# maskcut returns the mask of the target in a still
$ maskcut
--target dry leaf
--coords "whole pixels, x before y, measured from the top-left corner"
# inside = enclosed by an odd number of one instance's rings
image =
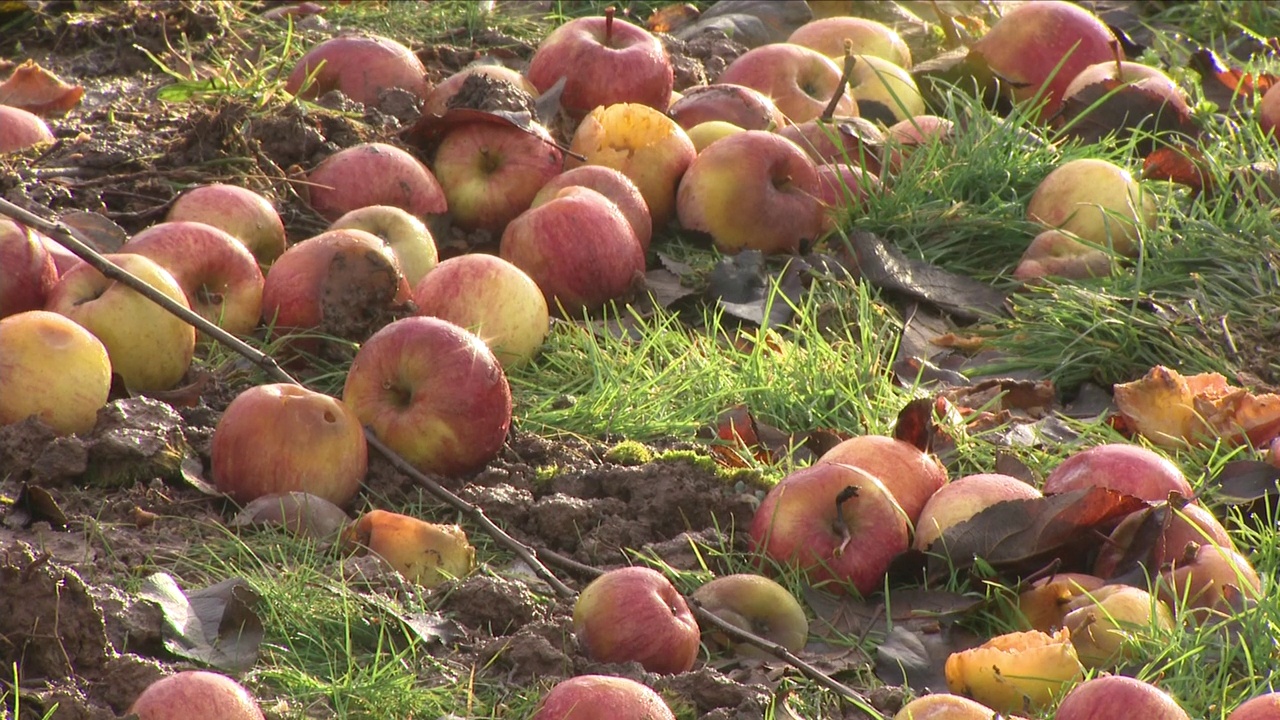
[[[1221,374],[1213,373],[1183,376],[1176,371],[1162,366],[1155,366],[1143,379],[1114,386],[1116,406],[1128,427],[1155,443],[1165,446],[1200,445],[1221,440],[1230,444],[1248,442],[1256,446],[1266,444],[1280,435],[1280,395],[1271,394],[1255,395],[1242,388],[1231,386]]]
[[[13,74],[0,85],[0,104],[20,108],[43,117],[61,117],[78,105],[84,93],[83,86],[68,84],[38,65],[33,61],[29,60],[14,70]]]

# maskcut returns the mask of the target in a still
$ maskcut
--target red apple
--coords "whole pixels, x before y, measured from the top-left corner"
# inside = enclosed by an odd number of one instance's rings
[[[482,75],[494,80],[505,82],[522,90],[535,98],[539,93],[537,88],[516,70],[501,65],[474,63],[452,74],[432,88],[424,100],[420,115],[428,115],[443,116],[448,109],[448,103],[463,85],[467,78],[473,75]]]
[[[665,111],[670,101],[674,83],[673,71],[668,54],[660,41],[645,29],[614,18],[612,12],[604,16],[581,17],[569,21],[552,31],[539,45],[530,61],[526,75],[539,92],[545,92],[563,77],[566,81],[561,101],[562,108],[579,118],[595,108],[621,103],[637,103]]]
[[[235,237],[249,249],[263,269],[267,267],[286,249],[286,235],[282,220],[273,205],[263,196],[244,187],[222,184],[210,184],[197,186],[181,194],[169,209],[165,221],[197,221],[216,227]]]
[[[59,277],[54,259],[36,232],[27,226],[0,215],[0,318],[24,311],[43,308],[50,292]]]
[[[779,129],[778,134],[796,143],[818,164],[845,163],[861,167],[866,174],[878,176],[881,172],[883,148],[886,140],[884,134],[877,125],[863,118],[844,118],[832,122],[813,120]]]
[[[1084,158],[1070,161],[1051,172],[1040,184],[1028,202],[1027,218],[1048,228],[1059,229],[1085,242],[1128,256],[1137,255],[1141,228],[1154,228],[1157,218],[1153,195],[1142,188],[1125,169],[1103,160]]]
[[[310,49],[299,61],[286,80],[285,91],[313,99],[337,89],[353,101],[367,105],[376,105],[381,91],[392,88],[401,88],[421,99],[426,97],[430,89],[425,66],[411,50],[395,40],[375,35],[342,35],[324,41]]]
[[[1118,675],[1108,675],[1090,679],[1076,686],[1063,697],[1054,716],[1055,720],[1108,720],[1119,715],[1147,720],[1190,720],[1189,716],[1170,695],[1151,684],[1129,677]]]
[[[783,127],[787,120],[770,97],[755,89],[736,84],[720,82],[708,85],[691,87],[684,91],[682,97],[674,102],[666,113],[687,131],[702,123],[715,120],[728,122],[744,129],[763,130],[773,130]]]
[[[798,123],[820,117],[839,88],[841,69],[833,60],[814,50],[790,43],[774,43],[753,48],[733,61],[718,78],[717,82],[743,85],[757,90],[769,97],[790,122]],[[857,106],[851,96],[845,94],[836,105],[835,116],[850,116],[858,114]]]
[[[136,235],[120,248],[120,252],[139,254],[152,259],[171,273],[182,288],[192,309],[207,320],[235,335],[247,335],[257,326],[261,312],[264,279],[256,259],[245,245],[226,232],[201,222],[176,221],[157,224]]]
[[[948,482],[947,471],[936,458],[903,441],[888,436],[866,435],[851,438],[836,445],[819,459],[819,463],[841,463],[858,467],[879,479],[891,493],[913,524],[917,522],[928,499]]]
[[[909,547],[909,522],[907,516],[881,481],[858,467],[826,461],[792,473],[770,490],[756,512],[749,530],[752,549],[775,561],[793,566],[807,573],[815,584],[847,583],[864,596],[879,588],[893,558]]]
[[[998,715],[995,710],[965,697],[942,692],[937,692],[913,699],[905,705],[893,716],[893,720],[990,720]]]
[[[263,720],[264,716],[252,694],[235,680],[221,674],[205,671],[187,670],[162,678],[147,686],[131,705],[126,714],[144,720],[188,720],[192,718],[204,718],[208,720]]]
[[[1160,573],[1159,596],[1176,610],[1185,608],[1191,617],[1202,623],[1215,615],[1229,616],[1242,609],[1244,600],[1258,600],[1261,594],[1261,581],[1256,571],[1247,558],[1233,550],[1209,544],[1197,545],[1193,543],[1186,546],[1180,556],[1174,556]]]
[[[360,348],[347,375],[342,398],[379,439],[420,470],[454,477],[477,470],[494,458],[503,446],[511,420],[511,394],[502,366],[480,337],[440,318],[416,316],[396,320],[372,335]]]
[[[1151,502],[1166,501],[1172,491],[1186,498],[1193,497],[1193,491],[1180,469],[1165,457],[1149,449],[1133,445],[1114,443],[1091,447],[1073,454],[1057,465],[1044,480],[1043,491],[1046,495],[1063,493],[1095,486],[1101,486]]]
[[[907,69],[912,65],[910,50],[899,34],[891,28],[881,23],[861,17],[836,16],[816,19],[802,25],[792,33],[787,42],[808,47],[838,61],[844,57],[846,40],[851,43],[853,53],[857,55],[869,55],[879,57]]]
[[[699,154],[681,181],[677,195],[677,211],[682,227],[709,233],[717,247],[724,253],[752,249],[767,253],[796,252],[802,240],[816,238],[821,230],[824,211],[817,197],[820,191],[817,170],[812,160],[795,144],[775,134],[762,131],[745,131],[721,139]]]
[[[81,262],[81,258],[53,239],[37,231],[33,231],[54,260],[58,278],[72,267]]]
[[[442,187],[455,225],[464,230],[484,230],[499,236],[511,219],[527,209],[539,190],[562,170],[563,156],[549,135],[538,126],[536,134],[505,124],[486,122],[471,122],[449,129],[436,149],[432,166]]]
[[[352,210],[341,217],[330,226],[330,230],[345,229],[359,229],[377,236],[392,250],[407,281],[412,287],[438,264],[438,250],[433,236],[421,219],[398,207],[381,205],[373,205]]]
[[[1057,0],[1043,0],[1015,6],[971,47],[971,59],[989,67],[993,75],[1002,80],[1002,91],[1018,104],[1041,95],[1043,103],[1037,115],[1041,119],[1052,117],[1059,109],[1067,87],[1080,71],[1092,64],[1125,58],[1111,30],[1090,12],[1073,3]]]
[[[649,672],[664,674],[682,673],[692,668],[699,651],[700,630],[683,597],[667,578],[653,569],[642,567],[625,567],[608,571],[590,582],[579,595],[574,607],[573,626],[579,644],[591,659],[604,663],[638,662]]]
[[[561,190],[550,200],[521,214],[509,224],[501,239],[500,256],[526,272],[541,289],[550,308],[569,316],[579,316],[582,311],[595,309],[628,293],[645,269],[644,252],[629,223],[618,207],[601,194],[588,188],[572,186]]]
[[[530,720],[675,720],[675,716],[660,695],[647,686],[628,678],[598,675],[581,675],[561,681],[541,699]]]
[[[29,310],[0,319],[0,426],[19,422],[33,415],[61,434],[84,433],[94,428],[99,409],[107,403],[111,371],[106,349],[94,335],[70,319],[56,313],[39,310]]]
[[[41,143],[52,142],[55,138],[45,122],[38,116],[26,110],[5,105],[0,105],[0,155],[20,151]]]
[[[896,174],[900,171],[904,161],[919,146],[935,142],[942,143],[949,141],[954,131],[955,125],[951,120],[931,115],[918,115],[897,122],[889,127],[886,133],[886,140],[890,147],[887,162],[890,174]]]
[[[760,575],[741,573],[718,577],[699,587],[693,594],[693,599],[705,610],[736,627],[772,641],[794,653],[800,652],[807,644],[809,624],[803,608],[791,592],[775,581]],[[759,647],[745,643],[736,643],[722,633],[709,628],[708,636],[716,645],[729,647],[735,654],[746,657],[768,658],[775,657]]]
[[[506,260],[488,254],[470,253],[446,260],[424,277],[414,288],[414,300],[420,315],[439,317],[475,333],[489,346],[506,370],[525,364],[538,352],[549,329],[549,311],[541,290],[527,274]]]
[[[597,191],[614,203],[627,219],[644,251],[648,251],[652,234],[653,223],[648,206],[641,192],[634,182],[619,170],[601,165],[583,165],[565,171],[549,180],[532,200],[531,207],[536,207],[555,197],[562,188],[573,186],[579,186]]]
[[[341,150],[323,160],[308,175],[311,206],[322,216],[331,221],[356,208],[374,205],[390,205],[399,207],[420,218],[446,212],[447,204],[444,193],[437,179],[425,165],[408,152],[384,143],[365,143]]]
[[[1280,84],[1271,86],[1263,96],[1258,106],[1257,111],[1258,122],[1265,135],[1273,136],[1280,127]]]
[[[1280,692],[1269,692],[1249,699],[1239,705],[1227,716],[1227,720],[1280,720]]]
[[[876,176],[865,173],[861,167],[843,163],[818,166],[817,170],[819,185],[817,197],[823,207],[822,235],[834,231],[840,218],[850,210],[861,206],[870,195],[879,193],[882,189],[881,181]]]
[[[1112,532],[1099,552],[1092,569],[1095,575],[1111,578],[1125,556],[1133,553],[1133,542],[1146,542],[1148,538],[1141,538],[1136,535],[1152,514],[1158,512],[1163,519],[1159,527],[1157,536],[1147,551],[1137,558],[1148,570],[1155,572],[1167,562],[1181,556],[1189,543],[1208,544],[1235,550],[1235,546],[1225,528],[1211,513],[1198,504],[1187,503],[1177,507],[1173,504],[1160,504],[1150,509],[1134,513],[1124,519]]]
[[[927,500],[915,525],[914,547],[919,550],[925,550],[951,527],[967,520],[988,507],[1004,501],[1037,498],[1042,496],[1039,490],[1016,478],[1001,474],[991,473],[965,476],[944,485]]]
[[[112,371],[121,376],[129,390],[144,392],[170,389],[182,379],[193,359],[196,340],[195,329],[125,284],[109,279],[88,263],[82,262],[61,277],[50,293],[46,308],[70,318],[94,334],[108,350]],[[107,255],[108,259],[181,305],[189,308],[184,291],[171,274],[155,262],[141,255],[120,253]]]

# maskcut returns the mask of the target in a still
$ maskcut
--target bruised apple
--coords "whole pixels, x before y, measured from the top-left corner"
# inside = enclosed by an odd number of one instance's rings
[[[411,50],[395,40],[375,35],[342,35],[321,42],[309,50],[299,61],[286,80],[285,91],[312,99],[337,89],[353,101],[367,105],[376,105],[381,91],[392,88],[404,89],[419,99],[425,98],[430,90],[425,67]]]
[[[928,499],[948,482],[947,471],[936,458],[903,441],[888,436],[864,435],[842,441],[818,459],[818,463],[841,463],[858,467],[879,479],[895,498],[913,525],[917,522]]]
[[[516,70],[500,65],[494,64],[474,63],[454,73],[433,87],[424,100],[421,112],[423,116],[431,115],[442,116],[448,109],[448,103],[464,84],[467,78],[473,75],[482,75],[491,79],[507,83],[524,91],[534,98],[539,94],[537,88]]]
[[[398,207],[381,205],[373,205],[351,210],[333,223],[329,229],[356,229],[366,231],[381,238],[396,257],[406,281],[413,286],[438,263],[438,251],[433,236],[421,219]]]
[[[324,159],[308,174],[310,201],[312,207],[323,217],[332,222],[351,210],[372,205],[389,205],[399,207],[420,218],[444,213],[447,208],[446,198],[438,180],[424,164],[405,150],[385,143],[364,143],[343,149]]]
[[[211,472],[216,487],[242,506],[262,496],[298,491],[308,493],[345,507],[354,497],[367,470],[367,445],[360,421],[352,410],[335,398],[293,384],[268,384],[252,387],[242,392],[227,406],[214,431],[211,447]]]
[[[627,678],[601,675],[580,675],[559,682],[541,699],[530,720],[634,720],[675,720],[675,716],[660,695],[648,686]]]
[[[0,318],[0,426],[21,422],[30,416],[35,416],[60,434],[84,433],[94,428],[99,409],[105,405],[109,395],[111,370],[106,349],[94,335],[67,317],[49,311],[31,310]]]
[[[707,85],[691,87],[684,91],[682,97],[674,102],[666,113],[687,131],[700,124],[712,121],[728,122],[743,129],[762,130],[773,130],[783,127],[787,120],[769,96],[753,88],[725,82],[720,82]]]
[[[772,641],[794,653],[803,649],[808,640],[808,620],[802,607],[790,591],[775,581],[760,575],[742,573],[718,577],[701,586],[693,593],[692,598],[705,610],[736,627]],[[751,644],[734,642],[722,633],[708,628],[708,636],[716,645],[729,647],[740,656],[767,658],[773,655]]]
[[[653,221],[643,195],[633,181],[619,170],[602,165],[582,165],[563,172],[549,180],[532,200],[531,207],[536,207],[553,198],[565,187],[578,186],[597,191],[614,203],[624,215],[634,231],[643,250],[648,251],[652,234]]]
[[[431,523],[411,516],[375,509],[367,512],[343,531],[343,540],[345,544],[364,548],[382,558],[406,579],[427,588],[435,587],[447,579],[464,577],[475,568],[475,552],[461,526]]]
[[[718,78],[718,82],[741,85],[755,89],[768,96],[791,123],[800,123],[820,117],[840,88],[841,68],[832,60],[818,51],[791,43],[772,43],[751,49],[730,63]],[[837,102],[834,116],[852,116],[858,114],[857,104],[849,93],[844,93]]]
[[[1072,600],[1104,586],[1107,581],[1096,576],[1078,573],[1059,573],[1036,581],[1031,588],[1022,591],[1018,596],[1017,608],[1026,627],[1048,633],[1061,628]]]
[[[1002,713],[1022,712],[1045,707],[1083,677],[1083,670],[1067,631],[1061,630],[1052,634],[1033,630],[1000,635],[975,648],[953,653],[946,660],[944,670],[947,684],[952,692],[965,695]]]
[[[286,248],[286,232],[278,212],[265,197],[247,188],[224,184],[208,184],[195,187],[178,196],[166,216],[166,222],[187,221],[201,222],[220,229],[235,237],[249,249],[263,269],[267,268]]]
[[[252,694],[233,679],[217,673],[198,670],[187,670],[157,680],[146,687],[130,706],[125,715],[135,716],[140,720],[186,720],[192,718],[205,718],[209,720],[263,720],[264,716]]]
[[[700,635],[699,628],[685,600],[667,578],[653,569],[642,567],[624,567],[608,571],[593,580],[583,589],[574,606],[573,625],[575,635],[588,656],[599,663],[638,662],[650,673],[673,674],[688,671],[698,656]]]

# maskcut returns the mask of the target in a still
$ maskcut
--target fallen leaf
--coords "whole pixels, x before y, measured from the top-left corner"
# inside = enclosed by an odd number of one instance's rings
[[[336,536],[346,524],[350,523],[350,517],[340,508],[326,499],[304,492],[290,492],[281,494],[271,494],[255,499],[243,508],[229,523],[232,527],[269,526],[279,526],[298,536],[316,539],[330,539]]]
[[[1204,490],[1214,504],[1240,508],[1244,517],[1261,516],[1264,522],[1274,525],[1276,516],[1280,516],[1280,468],[1266,462],[1250,460],[1239,460],[1226,463],[1213,478],[1206,482]]]
[[[1210,49],[1202,48],[1193,53],[1189,61],[1189,66],[1201,76],[1203,92],[1206,98],[1224,108],[1239,98],[1250,99],[1254,93],[1264,93],[1279,80],[1280,76],[1267,73],[1254,74],[1235,68],[1225,66],[1220,58]]]
[[[1204,155],[1197,149],[1188,147],[1166,146],[1155,149],[1145,157],[1142,172],[1143,179],[1164,180],[1187,186],[1196,194],[1211,191],[1214,186],[1213,178]]]
[[[789,258],[781,270],[769,268],[762,253],[754,249],[721,258],[708,276],[707,296],[731,316],[766,328],[786,324],[794,315],[793,306],[799,305],[806,288],[807,272],[811,266],[802,258]]]
[[[688,3],[682,3],[668,5],[654,10],[645,22],[645,26],[650,32],[670,34],[698,19],[701,11],[695,6]]]
[[[68,523],[68,519],[51,494],[43,488],[23,483],[17,497],[9,511],[4,518],[4,525],[17,529],[26,529],[36,522],[48,522],[53,529],[64,530]]]
[[[1255,395],[1244,389],[1232,386],[1218,372],[1186,376],[1163,366],[1155,366],[1142,379],[1114,386],[1114,397],[1119,412],[1128,427],[1157,444],[1168,447],[1212,444],[1220,441],[1232,446],[1244,443],[1261,446],[1280,436],[1280,395],[1272,394]]]
[[[162,610],[165,622],[162,632],[166,649],[177,656],[233,673],[247,672],[256,663],[259,646],[265,634],[262,622],[254,609],[261,599],[243,578],[231,578],[203,589],[184,594],[174,578],[166,573],[156,573],[143,580],[139,595],[143,599],[156,603]]]
[[[59,117],[65,115],[80,103],[84,93],[84,87],[77,85],[70,85],[29,59],[16,68],[12,74],[0,85],[0,105],[6,105],[23,109],[43,117]]]
[[[1157,137],[1174,133],[1190,138],[1199,133],[1186,106],[1179,108],[1168,102],[1161,90],[1147,79],[1130,82],[1113,79],[1106,79],[1084,87],[1065,99],[1061,108],[1052,120],[1067,136],[1076,138],[1087,144],[1094,144],[1113,134],[1124,140],[1135,132],[1141,132],[1137,147],[1140,153],[1148,153],[1154,149]]]

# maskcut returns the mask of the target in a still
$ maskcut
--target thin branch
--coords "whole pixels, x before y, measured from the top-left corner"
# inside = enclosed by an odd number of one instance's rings
[[[844,41],[844,49],[843,70],[835,91],[829,103],[819,118],[823,121],[831,121],[836,111],[840,101],[844,97],[854,69],[857,59],[853,51],[853,44],[847,37]]]

